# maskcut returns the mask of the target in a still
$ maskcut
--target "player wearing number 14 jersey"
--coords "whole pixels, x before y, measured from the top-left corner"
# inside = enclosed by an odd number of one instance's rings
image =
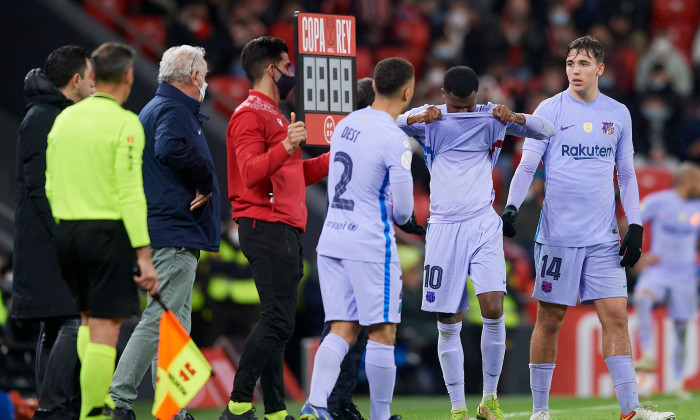
[[[410,170],[412,154],[408,138],[394,123],[395,119],[411,100],[414,86],[413,66],[402,58],[388,58],[377,63],[374,75],[375,99],[372,106],[351,113],[338,124],[331,139],[328,191],[329,207],[317,248],[318,258],[317,263],[326,321],[331,323],[330,332],[321,343],[315,357],[309,397],[301,412],[301,419],[330,419],[327,409],[327,400],[339,375],[341,363],[359,333],[361,325],[367,327],[369,338],[366,348],[365,366],[370,388],[371,409],[370,420],[389,420],[396,371],[394,353],[396,326],[400,321],[401,297],[401,273],[394,236],[394,224],[403,225],[412,220],[413,198],[413,183]]]
[[[504,234],[512,236],[517,209],[524,199],[536,167],[542,160],[546,178],[546,192],[539,226],[535,238],[535,259],[537,274],[534,297],[539,300],[537,318],[530,345],[530,375],[533,404],[532,420],[545,420],[550,418],[548,399],[557,352],[557,337],[568,307],[577,305],[577,299],[593,302],[602,326],[602,348],[621,410],[620,419],[675,419],[674,413],[656,411],[649,404],[639,405],[628,330],[625,266],[633,266],[640,257],[642,233],[637,185],[633,162],[632,131],[630,115],[625,106],[598,92],[598,79],[604,71],[604,51],[599,41],[589,36],[575,39],[567,49],[565,66],[570,88],[540,103],[536,113],[552,121],[557,133],[545,142],[526,139],[522,158],[511,183],[507,207],[503,214]],[[630,226],[621,246],[615,214],[615,198],[613,178],[616,168],[621,199]]]

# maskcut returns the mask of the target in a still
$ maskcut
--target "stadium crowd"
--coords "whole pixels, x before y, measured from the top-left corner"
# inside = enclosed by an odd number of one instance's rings
[[[133,22],[151,22],[141,27],[162,47],[186,44],[204,46],[212,75],[230,76],[239,82],[245,78],[240,62],[240,52],[245,42],[266,34],[284,39],[293,51],[294,41],[293,11],[354,15],[357,23],[357,79],[370,76],[377,61],[390,56],[403,56],[416,67],[419,82],[412,104],[434,103],[445,71],[453,65],[469,65],[479,74],[482,92],[478,101],[500,103],[524,112],[532,112],[542,99],[562,90],[566,85],[561,57],[569,43],[582,34],[589,34],[601,40],[607,52],[606,70],[600,82],[602,91],[628,106],[633,116],[635,152],[642,163],[669,165],[678,160],[700,159],[700,144],[696,142],[700,132],[700,103],[697,99],[700,80],[700,11],[695,0],[614,0],[471,0],[459,1],[437,0],[325,0],[321,1],[281,0],[120,0],[108,2],[117,11],[131,17]]]

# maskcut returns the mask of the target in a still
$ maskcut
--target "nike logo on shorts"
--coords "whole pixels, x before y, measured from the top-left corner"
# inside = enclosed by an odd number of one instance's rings
[[[574,124],[570,125],[565,127],[566,126],[560,126],[560,130],[563,131],[564,131],[574,126],[576,124]]]

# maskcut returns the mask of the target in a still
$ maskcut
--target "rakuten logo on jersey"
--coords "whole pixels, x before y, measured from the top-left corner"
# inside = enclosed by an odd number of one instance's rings
[[[585,146],[581,144],[573,146],[564,144],[562,147],[562,156],[567,156],[571,157],[575,160],[597,159],[611,157],[613,156],[613,151],[612,147],[600,147],[599,145],[591,146]]]

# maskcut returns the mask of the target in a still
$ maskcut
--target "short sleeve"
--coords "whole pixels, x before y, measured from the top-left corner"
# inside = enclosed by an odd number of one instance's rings
[[[397,182],[412,181],[411,168],[412,158],[413,154],[410,145],[410,139],[398,133],[387,140],[384,149],[384,161],[387,168],[392,174],[392,182]],[[398,178],[393,178],[395,174]]]

